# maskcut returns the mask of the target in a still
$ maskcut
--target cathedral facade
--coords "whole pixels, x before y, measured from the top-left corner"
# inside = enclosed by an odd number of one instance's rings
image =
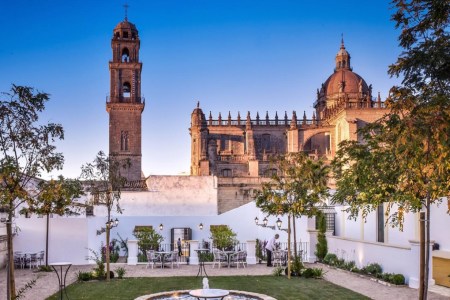
[[[304,111],[303,116],[297,116],[295,110],[289,117],[286,112],[280,117],[276,112],[274,117],[270,117],[267,111],[264,117],[257,114],[253,118],[249,111],[245,117],[238,114],[236,118],[232,118],[229,112],[225,118],[219,113],[218,118],[213,118],[210,112],[207,119],[199,105],[192,111],[190,131],[191,137],[191,175],[199,176],[214,175],[222,178],[227,177],[239,178],[246,177],[269,177],[276,171],[270,163],[270,156],[277,154],[284,154],[292,152],[304,152],[314,159],[322,158],[328,161],[334,158],[339,142],[347,139],[358,140],[357,129],[382,117],[386,110],[380,96],[376,98],[372,96],[372,86],[367,84],[363,78],[354,72],[351,66],[351,58],[342,41],[341,46],[336,56],[334,72],[317,90],[317,98],[314,104],[315,111],[309,119]]]

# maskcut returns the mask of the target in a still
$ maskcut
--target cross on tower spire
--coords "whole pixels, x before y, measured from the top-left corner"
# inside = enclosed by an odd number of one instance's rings
[[[125,10],[125,21],[128,21],[127,14],[129,6],[126,2],[123,6]]]

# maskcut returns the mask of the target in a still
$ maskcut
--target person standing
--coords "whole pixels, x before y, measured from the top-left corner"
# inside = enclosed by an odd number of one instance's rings
[[[267,266],[270,267],[272,266],[272,253],[276,248],[276,241],[279,237],[279,234],[274,234],[276,235],[269,240],[269,241],[266,245],[267,261]]]
[[[178,255],[181,256],[183,255],[182,250],[182,245],[181,240],[179,237],[177,241],[178,251]]]

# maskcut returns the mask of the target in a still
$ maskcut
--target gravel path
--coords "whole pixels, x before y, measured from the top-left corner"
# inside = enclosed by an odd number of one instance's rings
[[[320,267],[326,270],[325,279],[331,282],[362,294],[374,299],[417,299],[417,290],[406,287],[388,286],[375,282],[369,278],[365,277],[345,271],[331,268],[325,265],[314,266]],[[26,292],[23,299],[28,300],[36,300],[45,299],[58,290],[58,281],[55,273],[37,272],[28,269],[24,270],[16,270],[16,286],[19,289],[32,279],[36,279],[36,283],[31,290]],[[123,264],[112,264],[111,270],[113,270],[120,266],[126,268],[126,277],[159,277],[182,276],[196,276],[198,270],[197,266],[180,265],[180,268],[176,268],[172,269],[168,268],[164,269],[157,268],[153,269],[146,269],[145,265],[131,266]],[[251,265],[244,269],[229,268],[213,269],[211,265],[207,265],[206,268],[209,276],[217,276],[270,275],[273,269],[269,268],[264,265]],[[76,275],[79,270],[86,271],[91,271],[94,265],[85,265],[81,266],[73,266],[70,270],[67,277],[67,282],[72,284],[76,279]],[[429,300],[450,299],[450,289],[437,286],[437,291],[444,295],[429,292]],[[6,269],[0,270],[0,299],[5,299],[6,289]],[[434,290],[434,286],[430,289]]]

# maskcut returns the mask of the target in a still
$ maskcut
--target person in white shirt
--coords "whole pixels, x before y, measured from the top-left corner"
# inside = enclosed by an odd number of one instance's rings
[[[269,240],[269,241],[266,245],[267,261],[267,266],[270,267],[272,266],[272,250],[273,252],[276,248],[276,241],[279,237],[279,234],[275,234],[275,236]]]

